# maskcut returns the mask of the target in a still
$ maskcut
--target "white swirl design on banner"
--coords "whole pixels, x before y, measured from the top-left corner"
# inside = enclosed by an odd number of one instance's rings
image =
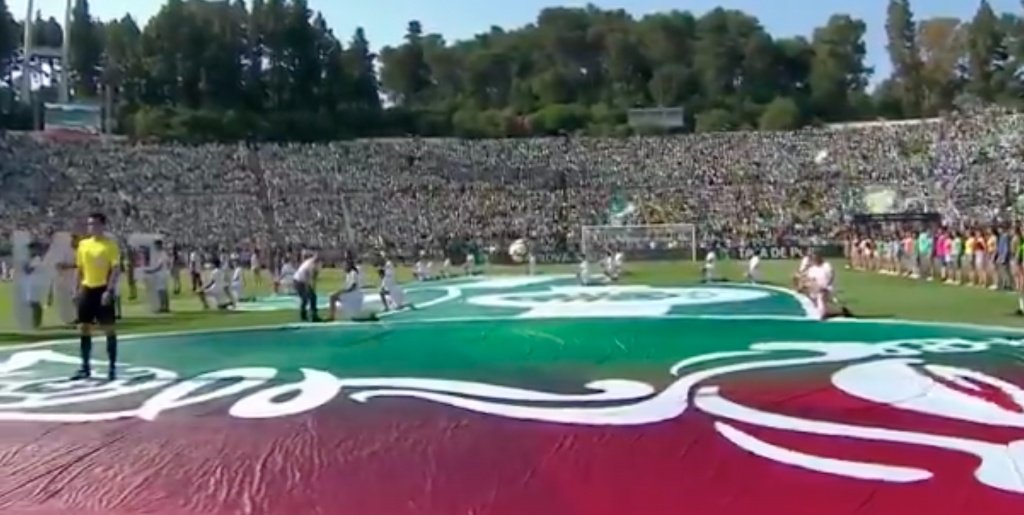
[[[983,352],[998,348],[1024,349],[1024,340],[999,338],[982,339],[936,338],[867,343],[857,342],[774,342],[753,344],[748,351],[731,351],[689,358],[673,365],[669,372],[677,379],[660,391],[647,383],[625,379],[609,379],[590,382],[578,393],[557,393],[460,380],[392,377],[366,378],[339,378],[328,372],[303,368],[300,382],[269,384],[279,373],[274,368],[252,367],[215,371],[180,381],[174,372],[151,367],[128,367],[126,378],[115,382],[67,382],[41,371],[77,364],[77,358],[50,351],[16,352],[0,365],[0,421],[87,422],[132,418],[154,421],[162,412],[242,395],[229,409],[230,416],[245,419],[263,419],[296,415],[318,409],[340,397],[359,403],[388,398],[418,399],[483,414],[526,421],[593,426],[636,426],[674,419],[692,408],[712,417],[716,432],[733,444],[761,458],[825,474],[867,480],[900,483],[928,480],[934,471],[892,463],[876,463],[818,455],[761,440],[735,424],[789,433],[924,447],[970,455],[979,461],[974,475],[979,483],[1007,492],[1024,494],[1024,440],[999,443],[969,438],[797,417],[746,406],[726,398],[715,381],[733,374],[828,364],[840,366],[830,378],[836,390],[867,402],[916,413],[992,427],[1024,428],[1024,391],[1019,386],[975,370],[927,362],[927,356]],[[136,407],[105,411],[104,406],[123,405],[136,398]],[[56,407],[75,410],[57,413]]]

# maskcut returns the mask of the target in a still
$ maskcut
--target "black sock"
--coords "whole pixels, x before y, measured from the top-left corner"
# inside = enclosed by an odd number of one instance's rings
[[[116,334],[111,334],[106,337],[107,348],[107,352],[109,361],[110,368],[112,371],[115,367],[117,360],[118,345],[117,344],[117,338]]]
[[[83,335],[80,338],[80,348],[82,364],[82,370],[88,373],[91,369],[90,365],[92,346],[92,337]]]

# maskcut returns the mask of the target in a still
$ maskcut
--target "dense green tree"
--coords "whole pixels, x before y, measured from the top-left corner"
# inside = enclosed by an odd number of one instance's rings
[[[71,86],[77,96],[88,98],[96,98],[99,90],[101,71],[101,62],[103,51],[102,30],[91,16],[88,0],[75,0],[68,37],[70,38],[70,61],[68,65],[71,72]]]
[[[969,72],[968,91],[982,100],[991,101],[995,99],[999,93],[1000,83],[1007,56],[1004,44],[1004,35],[998,19],[987,0],[982,0],[969,26],[967,34],[967,64]]]
[[[866,50],[863,38],[866,28],[864,22],[845,15],[833,15],[825,26],[815,30],[812,46],[814,54],[809,79],[814,109],[824,120],[833,121],[858,118],[864,114],[859,113],[854,101],[858,93],[864,93],[871,70],[865,66],[864,61]]]
[[[64,31],[60,23],[52,16],[43,21],[41,14],[37,11],[36,16],[33,22],[32,43],[34,47],[60,48],[63,43]]]
[[[801,115],[801,110],[795,101],[790,98],[781,97],[776,99],[768,105],[761,116],[758,127],[762,130],[792,130],[798,128],[802,124]]]
[[[385,47],[381,53],[383,69],[381,84],[392,102],[403,107],[420,107],[429,101],[429,95],[432,84],[432,73],[426,58],[424,35],[420,22],[413,20],[408,23],[404,44],[398,47]]]
[[[909,0],[890,0],[887,11],[886,31],[887,35],[887,49],[893,69],[892,79],[903,115],[909,117],[920,117],[922,113],[923,81],[921,57],[918,47],[917,30]]]
[[[354,107],[372,112],[378,112],[381,108],[380,90],[376,66],[377,56],[371,51],[370,44],[362,28],[357,28],[344,55],[345,67],[351,78],[351,87],[349,100]]]
[[[952,108],[955,99],[967,91],[984,100],[1017,106],[1024,97],[1019,69],[1024,68],[1024,24],[1019,13],[997,13],[983,0],[970,24],[946,17],[914,21],[911,0],[890,0],[885,27],[893,73],[868,92],[872,70],[865,64],[865,22],[847,15],[836,15],[805,37],[777,38],[767,32],[757,18],[741,11],[719,8],[700,15],[674,10],[636,18],[623,10],[560,7],[541,10],[534,23],[521,27],[491,27],[468,40],[452,41],[410,20],[403,41],[375,52],[362,28],[341,42],[323,17],[309,8],[308,0],[168,0],[142,29],[130,16],[103,22],[89,17],[87,0],[77,0],[70,34],[76,95],[95,96],[106,86],[113,95],[118,130],[137,136],[196,140],[253,137],[302,140],[399,135],[492,137],[579,132],[597,135],[629,134],[627,111],[639,107],[681,107],[687,115],[684,130],[713,131],[748,129],[785,130],[813,123],[884,117],[934,116]],[[0,83],[16,65],[19,31],[0,0]],[[34,39],[39,46],[60,47],[64,34],[58,21],[37,18]]]
[[[6,0],[0,0],[0,84],[8,83],[10,79],[10,73],[13,67],[19,39],[18,27],[13,18],[9,10]]]
[[[113,95],[119,105],[132,106],[137,105],[141,101],[144,84],[145,72],[140,46],[142,38],[142,32],[132,17],[127,15],[121,19],[113,21],[105,25],[104,35],[103,72],[102,80],[104,84],[109,86]]]
[[[922,76],[924,88],[923,109],[925,114],[933,116],[950,107],[963,86],[962,63],[966,55],[966,26],[955,18],[933,18],[919,23],[917,38],[922,58]]]

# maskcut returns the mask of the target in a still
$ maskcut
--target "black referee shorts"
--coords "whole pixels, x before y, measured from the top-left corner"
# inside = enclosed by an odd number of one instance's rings
[[[107,289],[104,285],[101,287],[91,288],[83,287],[80,292],[77,309],[79,323],[86,324],[113,325],[115,321],[115,307],[112,297],[109,303],[105,305],[102,300],[103,296]]]

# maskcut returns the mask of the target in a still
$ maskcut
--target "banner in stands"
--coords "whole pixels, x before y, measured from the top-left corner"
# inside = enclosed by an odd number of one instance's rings
[[[725,250],[715,249],[720,258],[735,259],[748,259],[756,253],[763,259],[770,260],[776,260],[797,259],[803,256],[803,250],[808,246],[790,245],[764,245],[760,246],[735,246]],[[686,261],[692,259],[689,247],[680,248],[642,249],[636,249],[626,252],[627,260],[644,261],[667,261],[671,260]],[[579,256],[566,253],[558,254],[540,254],[536,255],[538,263],[570,263],[579,260]],[[843,256],[843,249],[841,245],[835,244],[809,246],[815,253],[827,258],[837,258]],[[514,264],[507,254],[503,252],[498,252],[491,255],[491,262],[500,265],[510,265]],[[700,247],[697,253],[698,259],[702,259],[707,253],[709,247]]]
[[[804,250],[808,247],[803,246],[768,245],[770,246],[757,246],[739,247],[730,249],[728,253],[728,257],[734,259],[748,259],[757,253],[762,259],[776,260],[797,259],[804,255]],[[815,254],[828,258],[843,257],[843,248],[839,245],[815,245],[809,247]],[[706,252],[701,253],[703,256]]]
[[[853,220],[856,225],[880,224],[889,223],[929,223],[933,224],[942,222],[942,217],[939,213],[931,212],[917,212],[915,213],[895,213],[873,214],[860,214],[854,215]]]

